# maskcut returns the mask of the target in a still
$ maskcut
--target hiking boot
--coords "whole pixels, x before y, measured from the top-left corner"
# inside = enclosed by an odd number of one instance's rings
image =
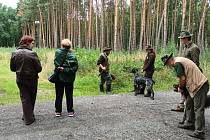
[[[150,97],[150,95],[149,94],[145,94],[144,97]]]
[[[55,116],[58,117],[62,116],[61,115],[61,113],[59,112],[55,112]]]
[[[27,122],[25,122],[25,125],[30,125],[35,122],[35,118],[34,117],[31,121]]]
[[[153,100],[154,100],[154,96],[149,97]]]
[[[180,125],[182,124],[178,125],[178,128],[190,130],[195,130],[195,126],[193,125]]]
[[[199,139],[204,140],[205,138],[205,134],[203,133],[199,133],[193,132],[195,133],[189,133],[188,136]]]
[[[75,113],[73,112],[68,112],[68,117],[74,117]]]

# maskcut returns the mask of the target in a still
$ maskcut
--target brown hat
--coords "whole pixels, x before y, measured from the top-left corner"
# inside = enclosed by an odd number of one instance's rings
[[[103,50],[103,52],[107,51],[111,51],[113,49],[111,48],[105,47]]]
[[[68,39],[64,39],[61,41],[61,45],[64,46],[72,46],[72,42]]]
[[[171,55],[165,55],[160,59],[163,61],[164,65],[165,66],[167,62],[171,57],[172,59],[173,53],[169,54]]]
[[[148,45],[145,45],[145,49],[148,50],[152,50],[153,49],[151,45],[150,44],[146,44]]]

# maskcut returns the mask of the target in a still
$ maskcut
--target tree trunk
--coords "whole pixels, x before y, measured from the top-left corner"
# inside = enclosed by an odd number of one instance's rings
[[[120,44],[122,49],[125,48],[126,44],[125,32],[126,24],[125,25],[126,21],[126,0],[122,0],[122,16],[121,23],[122,21],[121,26],[121,37]]]
[[[91,43],[92,37],[91,39],[92,35],[92,16],[93,2],[92,0],[89,0],[89,11],[88,15],[89,13],[88,20],[88,49],[91,49],[92,41]]]
[[[118,8],[119,0],[115,0],[115,9],[114,24],[114,46],[113,50],[115,51],[116,50],[117,52],[118,48]]]
[[[204,5],[203,3],[203,8],[201,9],[203,9],[200,21],[200,23],[197,39],[197,43],[203,50],[204,46],[204,31],[205,21],[206,11],[207,13],[208,0],[205,0],[203,1]]]
[[[186,9],[186,0],[182,0],[182,18],[181,27],[181,31],[184,31],[185,29],[185,23]],[[182,54],[183,46],[180,41],[179,55],[181,56]]]
[[[136,46],[136,26],[135,28],[136,24],[136,20],[135,11],[136,6],[135,4],[135,0],[130,0],[130,32],[129,47],[129,52],[131,53],[133,51]]]
[[[147,2],[147,0],[143,0],[142,9],[142,10],[141,14],[142,12],[141,17],[141,26],[140,30],[141,28],[140,33],[140,41],[139,46],[142,50],[143,48],[143,44],[142,46],[144,36],[145,34],[145,17]]]
[[[165,0],[164,3],[164,13],[163,11],[164,17],[164,26],[163,24],[164,28],[163,26],[164,30],[163,28],[164,32],[164,35],[163,40],[164,38],[163,43],[163,47],[166,48],[167,44],[167,10],[168,4],[168,0]]]

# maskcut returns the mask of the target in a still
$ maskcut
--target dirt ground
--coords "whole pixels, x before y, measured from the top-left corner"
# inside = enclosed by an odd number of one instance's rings
[[[176,105],[179,100],[179,94],[173,92],[169,93],[158,92],[155,96],[155,100],[151,100],[141,95],[137,96],[137,97],[132,94],[113,95],[90,97],[80,97],[74,98],[74,108],[76,112],[76,116],[73,118],[67,117],[65,102],[63,105],[63,115],[59,118],[54,117],[54,102],[38,103],[36,104],[35,111],[36,123],[26,127],[21,119],[22,113],[21,105],[13,106],[0,106],[0,140],[73,140],[146,140],[194,140],[186,135],[192,131],[190,131],[177,128],[177,123],[181,120],[183,113],[170,111],[171,108],[176,106]],[[205,114],[206,118],[206,140],[210,140],[210,109],[207,109]]]

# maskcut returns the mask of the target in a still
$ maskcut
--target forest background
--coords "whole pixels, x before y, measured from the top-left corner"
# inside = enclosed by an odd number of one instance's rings
[[[18,90],[15,83],[15,73],[10,72],[9,67],[9,61],[11,52],[15,50],[22,35],[28,34],[35,38],[35,50],[38,54],[41,60],[43,67],[43,71],[40,75],[40,79],[38,97],[40,101],[45,100],[54,99],[54,86],[47,81],[48,74],[52,73],[53,65],[54,52],[57,47],[60,47],[60,43],[63,38],[69,38],[73,43],[75,53],[79,61],[79,70],[75,84],[75,96],[98,95],[98,86],[99,80],[96,62],[101,50],[105,47],[111,47],[114,52],[110,55],[111,67],[111,72],[117,76],[117,80],[113,82],[113,93],[127,93],[133,90],[132,81],[133,76],[130,72],[131,68],[136,67],[141,70],[145,56],[144,48],[145,44],[151,44],[155,49],[157,53],[156,64],[155,62],[156,70],[154,77],[156,83],[154,88],[156,92],[163,90],[170,90],[176,81],[173,71],[164,67],[160,59],[163,54],[172,52],[177,56],[182,56],[183,48],[178,38],[179,34],[182,30],[186,30],[194,34],[192,40],[201,48],[201,66],[206,76],[210,79],[210,73],[208,70],[210,66],[209,58],[210,34],[210,13],[209,11],[210,5],[208,0],[20,0],[16,9],[0,4],[0,92],[0,104],[14,103],[19,100]]]

